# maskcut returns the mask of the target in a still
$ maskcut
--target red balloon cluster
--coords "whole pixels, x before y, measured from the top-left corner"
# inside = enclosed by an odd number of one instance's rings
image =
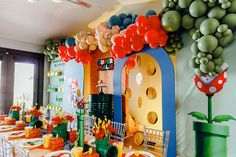
[[[136,55],[131,56],[127,61],[126,60],[125,66],[126,64],[129,69],[133,69],[135,66],[135,61],[134,61],[136,57]]]
[[[122,34],[120,32],[120,35],[115,37],[113,41],[112,40],[113,44],[111,51],[111,55],[115,58],[123,58],[126,56],[125,55],[129,54],[133,51],[139,51],[143,50],[144,44],[148,44],[152,48],[157,48],[158,46],[162,46],[162,47],[166,45],[168,37],[166,31],[162,28],[160,19],[157,15],[153,15],[148,17],[144,16],[140,16],[136,19],[136,23],[129,26]]]
[[[82,62],[83,64],[87,64],[87,63],[91,62],[92,58],[90,54],[87,50],[80,50],[76,52],[75,47],[76,46],[71,46],[67,48],[66,46],[59,46],[58,48],[58,52],[60,57],[63,62],[68,62],[70,60],[75,59],[75,60],[77,63]]]

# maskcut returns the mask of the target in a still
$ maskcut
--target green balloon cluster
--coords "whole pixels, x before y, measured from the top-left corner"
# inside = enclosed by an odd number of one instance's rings
[[[233,40],[233,32],[236,28],[236,0],[175,0],[173,5],[171,2],[173,1],[164,0],[164,11],[162,14],[162,18],[161,20],[163,28],[168,32],[174,33],[178,31],[188,30],[194,42],[191,47],[192,54],[194,55],[190,61],[190,65],[194,70],[195,73],[200,76],[203,75],[215,76],[221,72],[221,67],[224,62],[223,53],[224,55],[224,48],[230,44]],[[166,50],[171,50],[175,49],[170,45],[171,37],[168,42]]]
[[[58,53],[58,47],[64,45],[65,43],[66,42],[58,41],[55,42],[51,40],[46,40],[44,47],[44,53],[47,57],[49,62],[53,61],[54,60],[59,56]]]
[[[183,42],[182,44],[181,38],[179,34],[180,33],[169,33],[168,36],[168,41],[165,47],[164,47],[167,52],[169,53],[173,53],[179,51],[183,46]]]

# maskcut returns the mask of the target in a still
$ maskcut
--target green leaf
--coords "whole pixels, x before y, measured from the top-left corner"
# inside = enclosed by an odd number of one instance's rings
[[[202,113],[198,112],[192,112],[187,115],[191,115],[191,116],[196,118],[200,120],[206,120],[207,122],[208,119],[206,115]]]
[[[234,116],[228,115],[219,115],[217,116],[212,120],[219,123],[222,122],[232,120],[236,120],[236,118],[232,117]]]

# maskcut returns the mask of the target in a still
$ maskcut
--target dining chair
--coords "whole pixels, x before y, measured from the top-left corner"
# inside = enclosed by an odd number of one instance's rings
[[[159,157],[166,157],[167,155],[168,146],[169,140],[170,131],[164,131],[156,129],[150,128],[146,128],[148,127],[144,126],[144,145],[145,151],[147,151],[154,154]]]
[[[119,142],[124,142],[124,139],[126,135],[126,125],[125,123],[113,122],[112,120],[111,125],[116,131],[116,133],[112,135],[110,135],[110,141],[111,139],[114,143],[115,140],[121,141]]]

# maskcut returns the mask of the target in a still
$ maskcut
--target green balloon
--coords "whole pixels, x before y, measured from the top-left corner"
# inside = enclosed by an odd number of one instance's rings
[[[224,62],[224,61],[223,57],[220,57],[215,59],[212,61],[216,64],[215,65],[221,66]]]
[[[236,13],[236,1],[234,0],[231,2],[231,6],[227,9],[227,12],[232,13]]]
[[[187,14],[183,16],[182,21],[182,27],[186,29],[191,29],[193,27],[194,23],[194,18],[192,17],[188,14]]]
[[[189,8],[189,12],[191,16],[196,17],[200,17],[206,14],[207,10],[207,5],[201,0],[196,0],[192,3],[191,4]]]
[[[212,35],[208,35],[201,37],[198,41],[198,49],[203,52],[209,52],[213,50],[217,47],[218,43],[218,41],[216,37]]]
[[[195,26],[197,29],[201,29],[200,28],[201,23],[208,17],[202,16],[204,17],[200,17],[195,20]]]
[[[179,0],[178,3],[178,4],[180,8],[184,8],[184,9],[189,7],[192,1],[193,0]]]
[[[196,57],[194,58],[192,58],[189,62],[190,67],[195,68],[199,68],[199,66],[195,61]]]
[[[208,13],[208,17],[211,18],[215,18],[219,20],[223,18],[226,14],[226,10],[221,8],[222,7],[216,6],[212,8],[211,8],[209,12]]]
[[[181,16],[180,13],[174,10],[173,10],[166,12],[162,17],[161,22],[164,29],[168,32],[173,32],[177,31],[180,27],[181,20]]]
[[[195,68],[194,70],[195,74],[199,76],[203,75],[202,70],[201,72],[200,68]]]
[[[230,29],[234,30],[236,27],[236,13],[229,13],[231,14],[227,14],[222,20],[222,23],[227,24]]]
[[[200,50],[198,49],[197,44],[195,41],[193,44],[192,42],[191,49],[192,53],[195,55],[197,55]]]
[[[228,25],[225,24],[221,24],[217,29],[218,32],[221,33],[225,32],[228,28]]]
[[[224,49],[220,46],[219,46],[214,50],[213,50],[212,54],[214,58],[218,58],[218,57],[222,56],[223,52],[224,54]]]
[[[223,37],[219,39],[219,45],[223,47],[225,47],[229,45],[233,40],[233,33],[230,34],[232,35],[224,36]]]
[[[200,32],[204,35],[214,34],[215,33],[217,29],[220,24],[218,20],[214,18],[208,18],[202,22],[200,26]]]

